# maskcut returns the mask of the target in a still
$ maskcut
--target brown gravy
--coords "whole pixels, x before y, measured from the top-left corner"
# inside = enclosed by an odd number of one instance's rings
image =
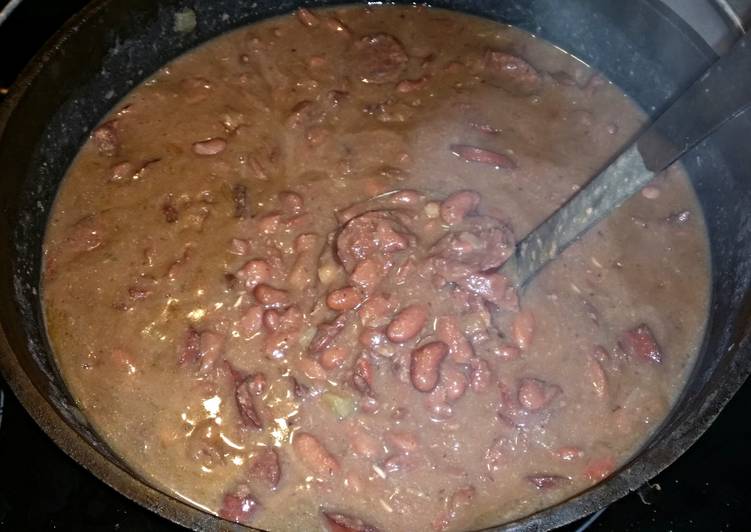
[[[456,13],[420,7],[349,7],[311,12],[303,10],[226,34],[168,64],[128,95],[94,131],[61,185],[45,239],[44,301],[49,334],[63,376],[84,412],[105,440],[149,482],[210,512],[267,530],[467,530],[513,520],[566,499],[607,477],[634,454],[664,418],[686,381],[703,331],[708,299],[708,248],[701,212],[684,171],[675,166],[571,248],[537,278],[522,298],[495,271],[522,237],[566,199],[636,131],[644,117],[618,89],[564,52],[519,30]]]

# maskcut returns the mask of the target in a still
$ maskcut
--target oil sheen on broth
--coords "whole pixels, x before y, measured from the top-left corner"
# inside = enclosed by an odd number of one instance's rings
[[[419,7],[347,7],[328,11],[302,10],[224,35],[166,65],[127,96],[94,131],[65,177],[51,216],[45,242],[44,301],[49,335],[67,385],[100,435],[150,483],[225,518],[268,530],[468,530],[512,520],[561,501],[604,479],[632,456],[665,416],[684,385],[702,335],[708,299],[708,249],[702,215],[684,172],[674,166],[540,274],[521,298],[495,270],[510,255],[515,242],[566,200],[639,128],[644,116],[617,88],[562,51],[514,28],[446,11]]]

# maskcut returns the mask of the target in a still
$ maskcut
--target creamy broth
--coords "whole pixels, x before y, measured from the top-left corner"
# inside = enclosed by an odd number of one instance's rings
[[[104,440],[151,484],[225,518],[267,530],[469,530],[513,520],[559,502],[601,481],[627,461],[664,419],[684,385],[701,340],[707,310],[709,253],[701,211],[683,169],[672,167],[548,266],[521,296],[496,271],[520,239],[563,203],[637,131],[645,117],[619,89],[566,53],[519,30],[481,19],[429,7],[354,7],[298,12],[224,34],[171,62],[127,95],[92,133],[62,183],[46,232],[43,290],[48,332],[60,369],[75,399]]]

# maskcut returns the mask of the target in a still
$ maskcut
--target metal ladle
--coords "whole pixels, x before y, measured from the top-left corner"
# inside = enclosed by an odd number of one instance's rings
[[[740,38],[730,51],[719,59],[692,85],[684,92],[602,171],[540,225],[519,242],[513,255],[500,269],[521,291],[548,262],[556,258],[573,242],[651,181],[657,173],[665,169],[724,124],[751,107],[751,34],[746,34]]]

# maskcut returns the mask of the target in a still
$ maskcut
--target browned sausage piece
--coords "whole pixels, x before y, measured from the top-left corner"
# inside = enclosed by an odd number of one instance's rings
[[[379,532],[378,529],[366,523],[360,519],[344,514],[329,512],[323,512],[323,513],[329,532]]]
[[[326,299],[327,306],[332,309],[342,311],[347,310],[351,310],[358,306],[361,302],[361,298],[357,290],[352,287],[340,288],[329,293]]]
[[[355,73],[362,82],[375,84],[390,83],[398,81],[408,61],[408,57],[401,43],[394,36],[384,33],[367,35],[355,42],[352,50],[351,57]]]
[[[388,326],[386,332],[387,337],[394,342],[403,343],[415,337],[423,328],[427,320],[428,311],[425,305],[419,304],[413,304],[401,310]]]
[[[449,348],[449,353],[452,360],[457,363],[464,364],[468,363],[474,354],[471,344],[464,335],[461,329],[458,319],[454,316],[444,316],[437,319],[436,324],[436,334],[439,340],[445,343]]]
[[[443,360],[448,354],[448,346],[442,342],[436,341],[422,346],[414,350],[411,355],[410,374],[411,381],[414,387],[418,390],[426,393],[432,391],[437,385],[440,375],[440,365]]]
[[[442,202],[440,209],[440,215],[443,221],[449,225],[454,225],[462,222],[467,215],[472,213],[476,210],[480,203],[480,196],[477,192],[464,190],[456,192],[452,194]]]
[[[498,169],[515,169],[517,166],[514,160],[503,154],[490,150],[471,145],[453,144],[450,147],[451,152],[456,156],[468,162],[473,162],[490,165]]]
[[[260,481],[266,484],[270,489],[274,490],[277,488],[281,475],[281,470],[277,453],[273,448],[267,448],[260,451],[259,454],[252,458],[248,468],[248,474],[251,479]]]
[[[663,356],[660,348],[650,328],[645,324],[641,324],[633,329],[624,332],[618,340],[618,344],[623,351],[630,357],[661,364]]]
[[[305,432],[298,432],[294,437],[292,445],[296,455],[305,466],[320,478],[328,478],[338,473],[340,469],[338,462],[334,457],[319,441],[315,436]]]

